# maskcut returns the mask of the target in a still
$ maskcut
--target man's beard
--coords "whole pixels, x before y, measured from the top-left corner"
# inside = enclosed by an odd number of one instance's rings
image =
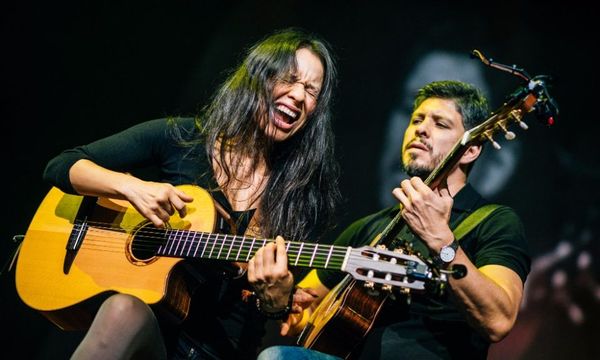
[[[411,177],[418,177],[425,181],[436,167],[440,164],[444,157],[438,154],[439,155],[432,155],[432,159],[433,159],[431,163],[427,165],[416,165],[413,161],[409,161],[408,165],[402,162],[402,167],[405,173]]]
[[[403,169],[405,173],[411,177],[418,177],[424,180],[430,175],[433,169],[427,167],[414,165],[410,165],[406,166],[407,165],[403,164]]]

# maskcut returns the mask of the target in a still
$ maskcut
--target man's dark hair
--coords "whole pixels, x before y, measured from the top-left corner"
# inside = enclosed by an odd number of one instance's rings
[[[333,55],[327,42],[296,27],[273,33],[250,48],[241,64],[220,87],[210,103],[198,118],[198,125],[205,136],[208,158],[218,161],[227,178],[224,188],[233,180],[234,173],[226,160],[228,149],[234,146],[236,154],[253,160],[255,166],[260,158],[266,159],[270,175],[259,205],[261,216],[260,222],[261,236],[281,235],[292,240],[303,240],[317,235],[316,230],[325,231],[330,224],[335,207],[340,198],[338,183],[338,166],[334,156],[334,138],[331,125],[332,117],[331,113],[332,95],[336,82],[336,72]],[[304,127],[286,141],[276,143],[266,135],[259,123],[261,115],[268,113],[272,116],[275,109],[272,97],[272,90],[277,81],[288,81],[295,75],[297,67],[296,50],[307,48],[320,59],[324,68],[323,82],[315,110],[309,116]]]
[[[463,125],[467,131],[476,126],[485,120],[489,114],[488,105],[488,101],[479,89],[472,85],[465,82],[450,80],[432,82],[426,85],[418,91],[414,102],[413,111],[419,107],[427,98],[437,98],[451,100],[456,104],[457,110],[462,116],[463,120]]]

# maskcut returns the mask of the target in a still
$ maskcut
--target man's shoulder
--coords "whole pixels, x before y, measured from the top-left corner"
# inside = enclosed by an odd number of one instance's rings
[[[362,241],[371,240],[373,236],[374,236],[383,230],[388,223],[392,220],[399,210],[399,206],[395,205],[370,214],[356,220],[347,227],[338,238],[338,241],[341,241],[345,243],[353,243],[355,239],[359,239]]]
[[[399,210],[399,205],[395,205],[383,209],[360,218],[353,223],[354,224],[361,226],[380,222],[391,221],[398,212]]]

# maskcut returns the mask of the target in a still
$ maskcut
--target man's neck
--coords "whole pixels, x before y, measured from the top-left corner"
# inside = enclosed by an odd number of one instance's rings
[[[455,169],[455,170],[451,172],[447,178],[447,185],[449,192],[453,197],[466,185],[467,181],[467,177],[465,173],[459,169]]]

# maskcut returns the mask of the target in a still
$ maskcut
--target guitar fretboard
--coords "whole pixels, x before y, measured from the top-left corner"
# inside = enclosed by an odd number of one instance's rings
[[[162,256],[222,260],[241,262],[248,262],[259,249],[274,240],[257,238],[252,237],[181,230],[167,230],[165,243],[158,248],[157,254]],[[286,249],[289,265],[295,266],[336,270],[340,270],[349,251],[349,247],[300,242],[286,241]]]

